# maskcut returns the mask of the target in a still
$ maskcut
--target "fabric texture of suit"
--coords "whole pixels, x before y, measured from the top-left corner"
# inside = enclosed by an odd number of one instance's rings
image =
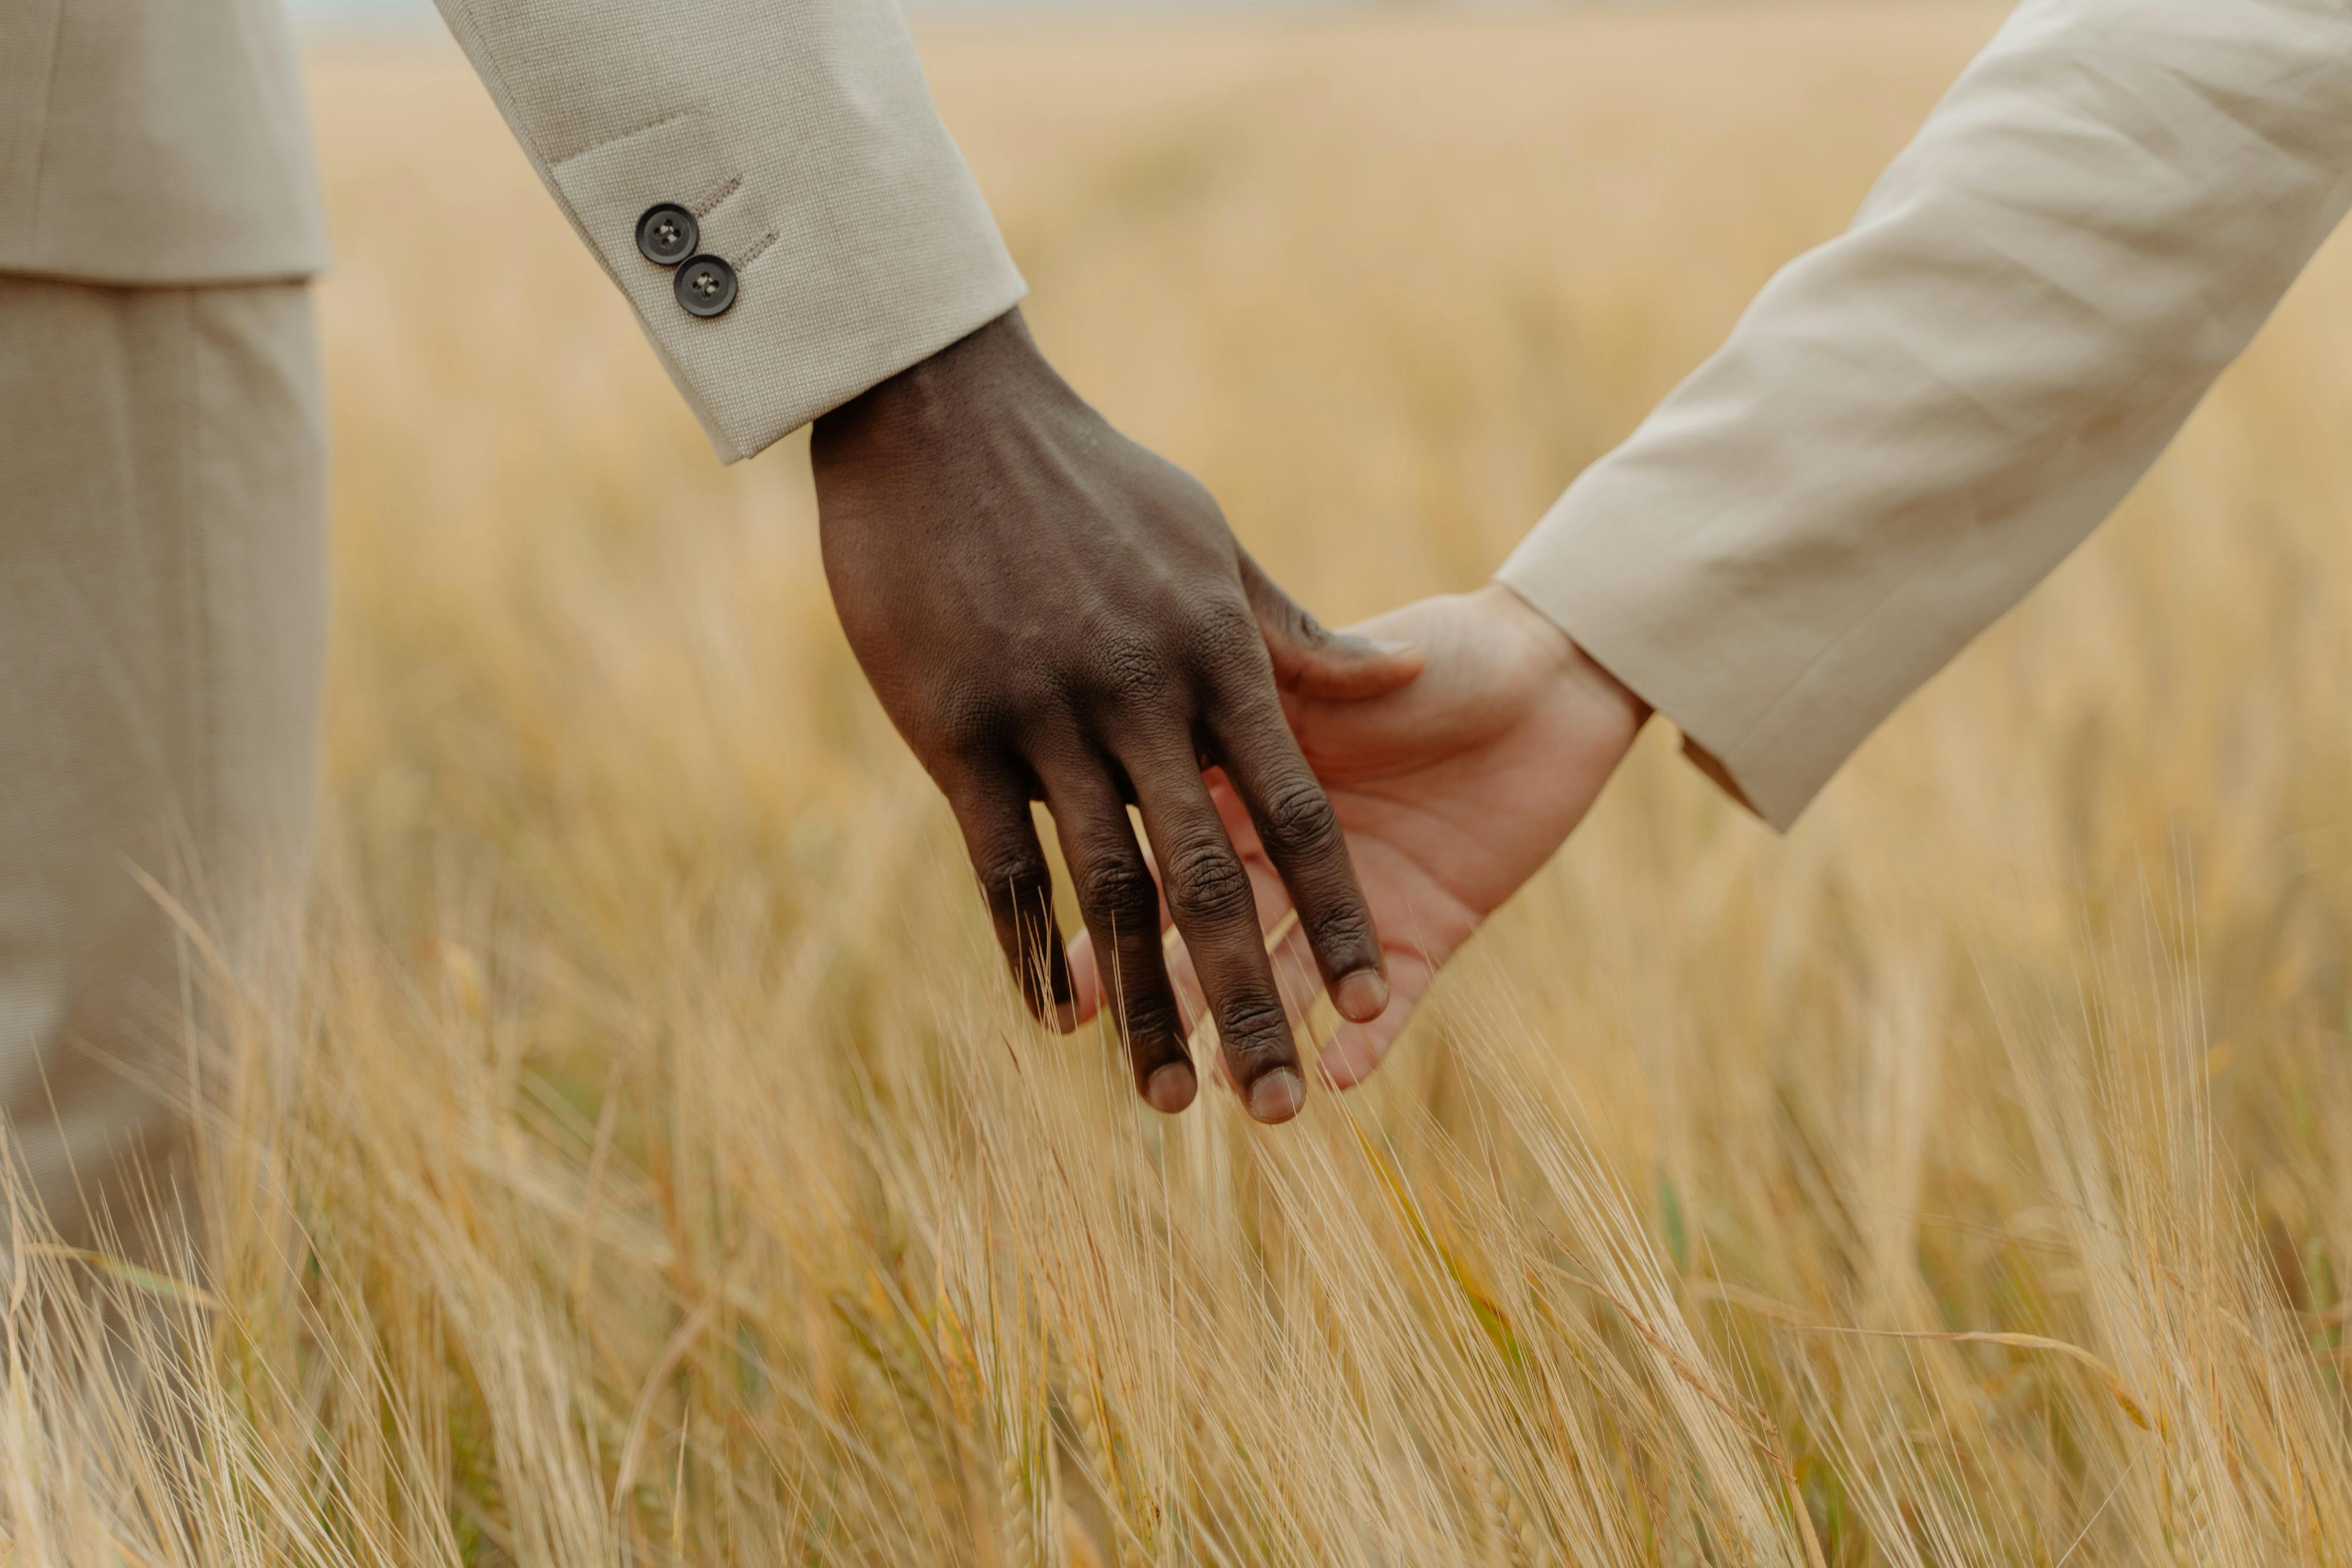
[[[208,982],[156,890],[179,902],[242,974],[305,870],[315,775],[324,625],[324,414],[308,287],[299,283],[130,289],[0,276],[0,1113],[7,1124],[6,1152],[68,1239],[92,1243],[101,1211],[128,1230],[141,1219],[146,1193],[165,1190],[188,1130],[179,1112],[192,1095],[185,998]]]
[[[2352,204],[2352,5],[2343,0],[2026,0],[1880,181],[1848,232],[1788,267],[1758,298],[1725,344],[1623,444],[1578,479],[1498,573],[1719,764],[1765,818],[1786,826],[1884,717],[2069,553],[2135,485]]]
[[[327,261],[325,232],[295,51],[280,0],[8,0],[0,6],[0,271],[91,283],[172,285],[299,278],[318,272]]]
[[[905,22],[893,0],[722,0],[700,8],[620,0],[438,0],[444,14],[550,191],[625,294],[723,458],[741,458],[1011,309],[1025,291],[968,167],[937,116]],[[741,280],[739,299],[724,316],[689,316],[672,296],[673,273],[641,256],[635,238],[638,217],[660,201],[686,206],[700,222],[699,250],[730,262]]]
[[[720,0],[698,7],[614,0],[439,0],[446,19],[550,191],[625,298],[722,458],[741,458],[1011,309],[1025,290],[961,155],[938,118],[902,16],[893,0]],[[180,284],[307,277],[325,266],[326,244],[294,50],[279,0],[13,0],[0,11],[0,269],[87,282]],[[727,260],[740,278],[733,308],[709,319],[688,315],[671,294],[673,274],[638,253],[634,234],[640,214],[663,201],[685,206],[700,220],[700,251]]]

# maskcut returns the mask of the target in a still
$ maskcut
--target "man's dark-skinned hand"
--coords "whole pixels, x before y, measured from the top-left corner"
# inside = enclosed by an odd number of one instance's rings
[[[1213,764],[1232,781],[1287,890],[1336,1009],[1357,1022],[1378,1017],[1390,996],[1381,946],[1334,813],[1286,725],[1281,690],[1337,697],[1370,695],[1406,684],[1420,668],[1412,650],[1327,632],[1262,573],[1198,482],[1114,430],[1046,364],[1016,310],[818,420],[811,441],[826,572],[846,636],[885,708],[953,806],[1006,956],[1034,1012],[1076,1028],[1072,985],[1030,801],[1047,803],[1087,926],[1099,951],[1139,1093],[1167,1113],[1191,1103],[1198,1082],[1160,948],[1160,894],[1126,812],[1136,805],[1221,1039],[1227,1072],[1254,1117],[1279,1123],[1297,1113],[1306,1087],[1244,869],[1202,776]]]

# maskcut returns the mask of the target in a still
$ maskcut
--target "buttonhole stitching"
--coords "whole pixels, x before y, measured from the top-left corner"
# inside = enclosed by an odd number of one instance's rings
[[[749,269],[752,264],[767,252],[779,236],[775,231],[770,231],[754,245],[735,266],[739,274]]]
[[[732,178],[716,193],[690,209],[698,221],[707,218],[710,213],[722,205],[741,189],[743,182],[740,177]]]
[[[603,149],[650,132],[679,120],[688,118],[697,111],[693,110],[681,110],[670,112],[599,141],[552,162],[548,165],[551,172]]]

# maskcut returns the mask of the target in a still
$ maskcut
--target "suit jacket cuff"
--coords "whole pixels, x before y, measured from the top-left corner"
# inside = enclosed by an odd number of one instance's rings
[[[782,5],[725,0],[698,14],[664,6],[528,5],[521,0],[440,0],[445,16],[548,188],[634,308],[642,327],[724,460],[740,459],[1013,308],[1025,290],[970,171],[938,115],[897,7],[866,0],[807,0]],[[680,269],[648,259],[636,244],[640,216],[665,202],[687,209],[699,230],[693,254],[719,257],[736,275],[736,298],[721,315],[691,315],[675,293]]]
[[[1877,184],[1847,233],[1795,261],[1767,286],[1724,344],[1617,449],[1584,473],[1506,565],[1500,577],[1705,750],[1766,819],[1786,827],[1880,721],[2063,559],[2137,483],[2352,203],[2352,11],[2287,0],[2026,0]]]
[[[1737,800],[1780,831],[1789,829],[1868,732],[1870,725],[1843,724],[1834,704],[1799,703],[1813,722],[1801,724],[1755,713],[1742,683],[1722,679],[1722,661],[1742,657],[1723,637],[1705,634],[1731,607],[1717,588],[1685,575],[1686,564],[1650,554],[1637,530],[1598,526],[1595,519],[1578,517],[1573,487],[1496,573],[1497,580],[1562,629],[1578,647],[1681,731],[1690,759]]]

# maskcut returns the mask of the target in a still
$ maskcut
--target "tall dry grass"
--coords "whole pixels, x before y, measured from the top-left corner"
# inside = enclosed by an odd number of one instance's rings
[[[229,1032],[259,1071],[212,1132],[218,1257],[203,1287],[51,1256],[13,1280],[0,1490],[12,1563],[1478,1563],[2317,1564],[2352,1560],[2344,1337],[2352,1229],[2352,252],[2333,248],[2121,518],[1881,735],[1792,838],[1775,841],[1650,737],[1568,852],[1481,936],[1374,1084],[1268,1132],[1217,1095],[1168,1123],[1138,1108],[1105,1040],[1041,1036],[1008,998],[944,813],[870,703],[829,618],[798,449],[722,473],[449,50],[320,56],[314,75],[341,261],[322,294],[336,406],[338,619],[321,870],[299,1004],[223,992]],[[1559,487],[1703,353],[1775,265],[1834,228],[1997,16],[1985,9],[1850,8],[1249,25],[1030,24],[932,37],[932,76],[1036,289],[1031,314],[1051,352],[1119,422],[1200,473],[1276,573],[1336,618],[1479,579]],[[138,1375],[170,1406],[143,1425],[98,1388]],[[110,1342],[73,1307],[94,1284],[117,1299]]]

